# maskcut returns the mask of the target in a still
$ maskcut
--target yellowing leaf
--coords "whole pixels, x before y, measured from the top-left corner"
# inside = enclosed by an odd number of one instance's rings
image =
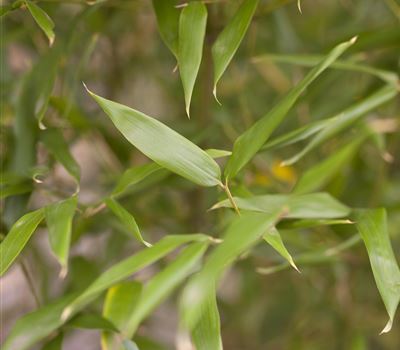
[[[185,138],[159,121],[131,108],[103,98],[87,90],[91,95],[111,119],[119,131],[124,135],[126,139],[143,153],[161,166],[184,177],[197,184],[204,186],[212,186],[221,185],[220,178],[220,169],[218,165],[207,153]]]
[[[199,69],[202,57],[203,45],[205,34],[207,18],[207,10],[205,6],[202,2],[194,1],[196,2],[189,2],[184,8],[181,13],[179,23],[178,64],[184,91],[186,110],[188,117],[190,117],[190,107],[192,95],[196,79]]]
[[[272,133],[284,119],[290,109],[294,104],[305,89],[327,68],[348,48],[355,42],[355,37],[349,41],[338,45],[315,67],[306,75],[301,82],[297,85],[276,105],[264,116],[254,124],[238,138],[235,142],[232,154],[225,169],[225,177],[228,179],[234,177],[260,149],[268,139]]]
[[[216,98],[216,92],[217,84],[233,57],[239,46],[247,30],[252,18],[258,4],[258,0],[244,0],[243,2],[231,20],[219,35],[212,48],[212,54],[214,66],[214,95]]]

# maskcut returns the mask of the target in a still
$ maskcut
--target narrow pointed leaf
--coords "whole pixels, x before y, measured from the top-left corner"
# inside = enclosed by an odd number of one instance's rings
[[[63,340],[63,333],[59,333],[56,337],[44,345],[42,349],[40,350],[62,350]]]
[[[220,318],[217,303],[215,290],[215,286],[214,286],[208,296],[202,307],[199,320],[197,324],[192,331],[191,336],[196,349],[197,350],[206,350],[211,349],[218,350],[222,350],[222,342],[220,326]]]
[[[284,210],[284,206],[281,207],[268,214],[260,213],[247,213],[235,219],[228,228],[223,238],[223,242],[216,247],[210,254],[200,272],[191,279],[184,289],[181,300],[181,316],[185,326],[190,330],[193,330],[201,316],[204,306],[222,274],[233,262],[236,259],[247,250],[257,243],[262,237],[278,220]]]
[[[314,219],[330,219],[344,217],[350,213],[350,209],[338,201],[327,193],[319,193],[292,195],[283,195],[279,194],[275,195],[266,195],[254,196],[247,198],[233,197],[239,209],[259,212],[270,213],[282,206],[286,206],[287,210],[285,214],[285,218]],[[214,209],[225,207],[231,208],[232,204],[228,200],[224,200],[211,207]]]
[[[150,313],[158,305],[190,274],[191,274],[208,247],[209,241],[193,243],[183,250],[175,260],[150,280],[144,288],[136,308],[125,325],[123,333],[127,339],[132,337],[140,324]]]
[[[28,350],[32,349],[34,344],[44,339],[62,325],[61,317],[61,313],[65,306],[75,298],[76,294],[70,294],[48,304],[39,309],[25,315],[21,318],[17,320],[10,332],[4,344],[2,344],[2,350]]]
[[[277,229],[273,226],[263,237],[263,239],[273,248],[284,258],[285,258],[292,267],[299,272],[299,270],[296,265],[292,257],[286,248],[283,242],[280,234]]]
[[[177,57],[178,53],[178,35],[179,19],[180,11],[175,7],[178,1],[174,0],[153,0],[152,2],[154,10],[156,15],[159,32],[164,42],[173,54]]]
[[[66,143],[62,134],[58,129],[45,129],[41,135],[41,139],[45,145],[48,151],[53,154],[54,158],[63,165],[63,166],[68,172],[75,180],[78,186],[79,185],[80,175],[80,170],[79,166],[76,161],[72,156],[69,150],[68,144]]]
[[[357,212],[356,217],[357,227],[366,247],[375,281],[389,316],[389,320],[381,333],[386,333],[391,330],[396,310],[400,300],[400,270],[393,251],[390,240],[387,225],[387,215],[385,209],[371,209],[367,210],[361,210]]]
[[[207,10],[205,5],[201,2],[189,2],[184,8],[181,13],[179,21],[179,36],[178,59],[178,64],[184,92],[186,109],[186,113],[190,118],[190,107],[193,90],[201,62],[203,49],[203,45],[205,34],[207,18]]]
[[[325,185],[335,176],[344,165],[350,161],[365,138],[365,136],[363,135],[347,145],[346,145],[321,162],[312,167],[303,173],[296,185],[293,192],[298,194],[310,192],[321,189]]]
[[[108,198],[104,201],[107,206],[120,220],[127,229],[131,235],[137,239],[140,242],[147,246],[152,246],[144,240],[142,236],[139,228],[134,217],[123,207],[115,200],[111,198]]]
[[[71,237],[72,229],[72,223],[77,204],[77,195],[64,200],[45,207],[45,215],[48,229],[50,245],[62,268],[61,274],[65,275],[67,271],[68,259]]]
[[[54,29],[54,23],[44,10],[42,9],[37,5],[33,2],[29,0],[25,0],[26,5],[32,16],[36,22],[43,31],[47,37],[49,41],[50,46],[52,46],[53,42],[54,42],[55,36],[53,29]]]
[[[7,235],[0,245],[0,277],[4,274],[19,255],[38,226],[44,217],[44,209],[39,209],[37,210],[26,214],[16,221]]]
[[[62,318],[64,322],[73,315],[99,296],[99,295],[110,287],[127,278],[136,272],[155,262],[180,246],[187,243],[195,241],[208,241],[209,237],[203,234],[189,234],[187,235],[169,235],[151,247],[143,250],[132,256],[125,259],[111,267],[103,273],[80,294],[63,312]]]
[[[67,325],[69,327],[81,329],[100,330],[112,332],[116,332],[118,331],[114,324],[108,319],[104,318],[100,315],[92,313],[84,313],[78,315],[69,321]]]
[[[305,89],[349,47],[355,42],[355,37],[349,41],[338,45],[314,68],[308,73],[301,82],[297,85],[276,105],[264,116],[259,120],[236,140],[234,146],[232,154],[225,169],[225,174],[226,178],[233,178],[251,159],[265,143],[273,132],[283,120],[291,108]]]
[[[186,178],[199,185],[206,186],[214,186],[220,184],[220,169],[218,165],[207,153],[191,142],[176,132],[157,120],[128,107],[103,98],[94,94],[88,90],[91,95],[111,119],[119,131],[124,135],[126,139],[143,153],[158,164],[163,167]]]
[[[394,84],[397,82],[397,74],[393,72],[375,68],[376,67],[371,67],[360,62],[348,60],[338,60],[332,64],[331,68],[349,71],[360,72],[370,74],[377,77],[381,79],[387,83]],[[266,54],[253,58],[253,63],[259,63],[259,62],[272,60],[273,61],[292,64],[298,65],[306,67],[312,67],[318,64],[324,56],[318,55],[292,55],[270,54]]]
[[[259,0],[244,0],[239,8],[230,21],[219,35],[212,47],[212,53],[214,68],[214,94],[216,97],[216,90],[218,82],[232,59],[238,48],[248,28],[258,4]]]
[[[339,113],[334,117],[329,119],[330,121],[321,131],[314,136],[314,137],[301,151],[282,163],[284,165],[291,165],[298,161],[311,151],[316,148],[328,139],[332,137],[352,125],[363,116],[376,108],[394,98],[398,92],[394,86],[386,85],[365,99]]]
[[[121,331],[135,309],[142,292],[142,287],[141,283],[134,281],[127,281],[114,286],[109,289],[107,293],[103,308],[103,316],[110,321]],[[118,343],[120,342],[120,338],[109,332],[103,332],[101,340],[102,350],[108,350],[117,349]]]

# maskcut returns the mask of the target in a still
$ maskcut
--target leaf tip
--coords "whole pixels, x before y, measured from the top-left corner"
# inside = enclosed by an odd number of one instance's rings
[[[71,316],[72,312],[72,308],[70,307],[66,307],[63,311],[61,315],[61,320],[64,322]]]
[[[219,100],[217,96],[217,87],[215,83],[213,90],[213,95],[215,99],[220,106],[222,106],[222,104]]]
[[[349,40],[349,43],[352,45],[357,41],[358,37],[357,35],[353,37]]]
[[[392,319],[389,319],[389,320],[384,328],[380,333],[379,335],[381,335],[387,333],[391,330],[392,326]]]
[[[64,265],[63,264],[59,273],[59,278],[64,279],[65,279],[66,276],[68,272],[68,267]]]
[[[301,1],[302,0],[298,0],[297,2],[297,6],[300,13],[301,14],[302,14]]]

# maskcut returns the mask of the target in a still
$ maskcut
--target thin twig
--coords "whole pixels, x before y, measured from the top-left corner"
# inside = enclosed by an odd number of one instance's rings
[[[232,206],[238,215],[241,216],[240,211],[230,191],[228,184],[228,180],[226,179],[224,184],[221,183],[220,186],[222,187],[226,194]]]
[[[38,308],[41,306],[41,302],[38,294],[37,293],[34,281],[30,272],[23,259],[20,260],[20,265],[25,278],[29,287],[31,293],[33,297]]]

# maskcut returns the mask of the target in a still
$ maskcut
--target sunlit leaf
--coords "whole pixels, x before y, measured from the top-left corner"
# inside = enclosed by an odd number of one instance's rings
[[[305,89],[331,64],[349,47],[355,42],[355,37],[349,41],[338,45],[314,68],[306,75],[303,80],[299,83],[276,105],[265,115],[240,136],[235,142],[232,154],[225,169],[225,174],[226,178],[233,178],[248,161],[255,155],[268,139],[272,133],[283,120],[290,109],[294,104]]]
[[[216,91],[218,82],[232,59],[238,48],[247,30],[258,4],[259,0],[244,0],[239,8],[230,21],[219,35],[212,47],[212,54],[214,66],[214,95],[216,98]]]
[[[335,151],[332,155],[305,171],[297,182],[293,192],[297,194],[311,192],[320,189],[331,180],[346,163],[348,163],[355,153],[366,136],[367,135],[362,135],[353,141],[340,149]]]
[[[39,7],[38,5],[33,2],[29,0],[25,0],[25,2],[32,16],[36,22],[43,31],[47,37],[49,41],[50,46],[52,46],[53,42],[54,42],[55,36],[53,29],[54,29],[54,23],[44,10]]]
[[[38,226],[44,217],[44,209],[38,209],[23,216],[15,222],[5,239],[1,242],[0,247],[0,277],[4,274],[19,255]]]
[[[228,228],[224,235],[222,243],[217,246],[209,255],[201,271],[191,279],[184,289],[181,300],[181,316],[185,326],[190,330],[194,328],[201,316],[202,311],[207,300],[213,292],[213,289],[224,270],[228,268],[233,261],[259,241],[262,237],[278,220],[284,210],[283,206],[268,214],[260,213],[247,213],[235,219]]]
[[[111,267],[103,273],[81,294],[64,310],[62,317],[64,321],[66,320],[92,301],[108,288],[130,276],[136,272],[160,259],[183,244],[195,241],[208,241],[209,237],[202,234],[189,234],[187,235],[169,235],[151,247],[143,250],[132,256],[127,258]]]
[[[356,222],[358,230],[365,244],[370,261],[372,270],[375,280],[377,286],[389,316],[389,320],[381,333],[386,333],[391,330],[396,310],[400,300],[400,270],[393,251],[390,240],[387,225],[387,215],[385,209],[371,209],[369,210],[359,210],[356,214]]]
[[[137,303],[137,306],[124,326],[123,333],[128,340],[133,336],[143,319],[147,317],[153,309],[157,306],[190,274],[191,274],[206,250],[210,242],[205,241],[193,243],[183,250],[176,259],[151,279],[144,287],[140,298]]]
[[[45,208],[45,215],[48,229],[50,245],[62,268],[60,275],[64,276],[67,272],[69,249],[71,240],[72,222],[75,212],[77,204],[77,196],[73,196],[67,199],[50,205]]]
[[[314,137],[302,150],[292,157],[281,164],[285,165],[291,165],[298,161],[311,151],[336,134],[352,125],[364,115],[390,100],[394,98],[398,92],[394,86],[387,85],[382,88],[365,99],[349,107],[332,118],[330,118],[330,122],[319,132]]]
[[[178,64],[184,92],[186,109],[186,113],[190,118],[190,107],[192,95],[196,79],[199,69],[202,57],[203,45],[205,34],[207,18],[207,7],[201,2],[189,2],[182,10],[179,21],[179,34],[178,57]]]
[[[153,0],[152,2],[154,10],[156,15],[159,32],[164,42],[173,54],[177,57],[178,53],[178,35],[179,19],[180,11],[175,7],[178,1],[174,0]]]
[[[272,195],[264,195],[254,196],[247,198],[233,197],[239,209],[269,213],[273,212],[278,208],[284,206],[286,207],[285,218],[316,219],[328,219],[344,217],[350,213],[350,209],[338,201],[327,193],[322,193],[284,195],[280,194]],[[233,204],[228,200],[224,200],[211,207],[214,209],[225,207],[231,208]]]
[[[142,292],[142,287],[141,283],[134,281],[127,281],[111,287],[108,291],[104,302],[103,311],[103,316],[111,321],[119,330],[123,329],[124,325],[129,319],[134,310]],[[109,332],[103,332],[101,341],[102,345],[102,350],[112,350],[117,348],[118,341],[119,343],[121,338]]]
[[[263,237],[264,240],[273,248],[284,258],[288,261],[291,266],[296,270],[299,271],[292,257],[286,248],[283,242],[280,234],[276,228],[272,227]]]
[[[118,129],[127,139],[131,143],[147,156],[161,166],[184,177],[197,184],[204,186],[215,186],[220,184],[220,169],[217,163],[205,152],[197,146],[176,132],[157,120],[128,107],[103,98],[94,94],[88,90],[91,95],[108,115]]]
[[[108,198],[104,201],[107,206],[120,220],[127,229],[131,235],[137,239],[140,242],[147,246],[152,246],[144,240],[142,236],[139,228],[134,217],[123,207],[115,200],[111,198]]]
[[[80,170],[79,166],[76,161],[72,156],[69,150],[68,144],[66,143],[62,134],[59,129],[47,129],[41,132],[41,139],[45,145],[48,151],[53,154],[54,158],[63,165],[63,166],[68,172],[75,180],[79,187],[80,174]]]
[[[217,303],[215,291],[215,286],[213,286],[210,293],[207,296],[207,298],[202,307],[200,311],[200,317],[196,325],[193,329],[191,334],[196,350],[207,350],[209,349],[222,350],[222,343],[220,325],[220,318]]]

